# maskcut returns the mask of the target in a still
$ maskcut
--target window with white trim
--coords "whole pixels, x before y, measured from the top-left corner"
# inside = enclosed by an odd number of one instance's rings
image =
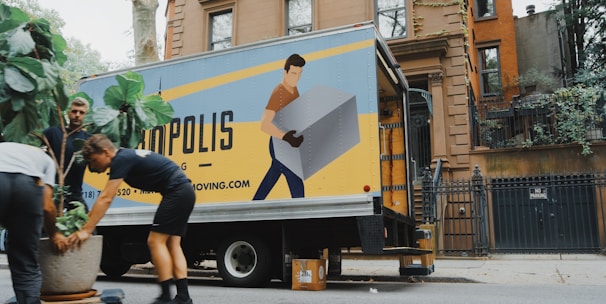
[[[405,36],[407,35],[406,24],[406,0],[377,0],[376,4],[377,8],[377,22],[381,35],[385,38],[389,38]]]
[[[210,33],[210,44],[210,50],[218,50],[227,48],[231,47],[231,43],[233,26],[233,14],[231,9],[217,12],[210,15],[210,27],[209,25]]]
[[[287,35],[291,36],[309,32],[313,31],[312,30],[312,0],[286,0],[286,15]]]

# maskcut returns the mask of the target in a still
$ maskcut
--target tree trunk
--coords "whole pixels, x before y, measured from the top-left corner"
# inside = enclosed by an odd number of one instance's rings
[[[132,0],[133,6],[133,25],[135,44],[135,64],[139,65],[147,63],[159,61],[158,50],[156,35],[156,11],[159,6],[158,0]]]

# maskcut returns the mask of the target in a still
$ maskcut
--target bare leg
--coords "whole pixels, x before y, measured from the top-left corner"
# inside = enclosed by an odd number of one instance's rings
[[[170,254],[172,261],[173,273],[172,273],[175,280],[185,278],[187,277],[187,262],[182,249],[181,244],[181,236],[170,235],[168,239],[168,250]]]
[[[171,236],[167,234],[151,231],[148,237],[148,245],[150,250],[152,261],[155,267],[158,277],[158,281],[162,282],[173,278],[173,262],[171,257],[171,253],[168,247],[168,241]]]

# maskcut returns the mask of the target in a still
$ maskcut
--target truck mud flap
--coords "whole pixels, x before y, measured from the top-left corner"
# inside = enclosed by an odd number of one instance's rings
[[[385,236],[383,219],[382,215],[373,215],[371,216],[357,217],[358,229],[362,250],[366,254],[382,254],[385,245],[384,234]]]

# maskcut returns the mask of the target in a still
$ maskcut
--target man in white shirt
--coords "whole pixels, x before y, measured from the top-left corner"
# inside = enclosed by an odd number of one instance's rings
[[[56,171],[55,163],[44,151],[37,147],[11,142],[0,142],[0,224],[8,230],[7,254],[15,296],[18,304],[39,304],[42,278],[38,261],[38,252],[43,222],[45,230],[59,253],[63,253],[69,248],[67,238],[57,231],[55,226],[56,210],[52,197]]]

